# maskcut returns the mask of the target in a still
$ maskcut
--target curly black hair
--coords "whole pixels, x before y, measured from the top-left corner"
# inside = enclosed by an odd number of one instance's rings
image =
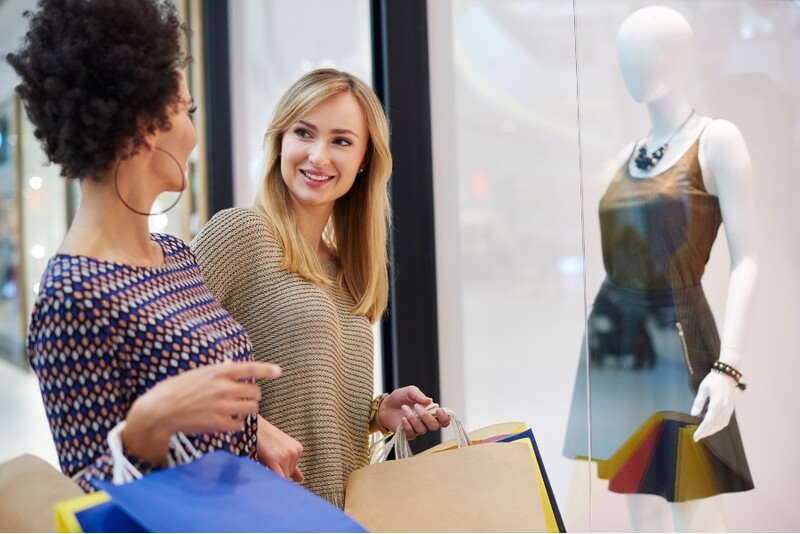
[[[184,68],[191,60],[182,47],[183,38],[191,33],[188,26],[181,22],[175,7],[169,0],[39,0],[35,11],[25,11],[30,25],[18,51],[7,55],[6,59],[22,80],[16,90],[34,127],[34,132],[50,162],[60,165],[60,176],[71,178],[91,177],[95,179],[108,170],[117,157],[135,153],[147,132],[169,129],[168,111],[179,99],[179,76],[175,68]],[[132,141],[132,151],[124,155],[121,150]]]

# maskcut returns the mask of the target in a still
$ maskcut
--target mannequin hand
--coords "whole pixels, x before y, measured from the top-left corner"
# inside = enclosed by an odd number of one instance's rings
[[[245,416],[257,413],[261,391],[255,379],[271,379],[280,375],[280,366],[261,362],[229,362],[199,367],[165,379],[157,384],[134,402],[126,417],[126,425],[122,435],[124,445],[132,453],[143,459],[157,464],[163,462],[166,455],[169,438],[176,432],[183,432],[192,434],[210,432],[232,432],[244,430]]]
[[[426,411],[426,407],[432,404],[432,399],[426,396],[415,386],[407,386],[394,391],[382,402],[377,416],[384,427],[390,430],[396,430],[401,423],[409,440],[413,440],[419,435],[425,434],[428,430],[435,431],[450,424],[450,418],[445,411],[439,408],[432,412]]]
[[[298,462],[303,450],[302,444],[270,423],[259,414],[258,419],[258,430],[257,453],[258,459],[276,473],[286,478],[302,483],[304,477],[298,466]]]
[[[696,416],[700,415],[707,400],[708,400],[708,407],[701,423],[693,435],[695,442],[718,432],[727,426],[734,411],[734,394],[737,388],[735,380],[725,375],[712,371],[704,378],[698,389],[698,393],[691,410],[691,415]]]

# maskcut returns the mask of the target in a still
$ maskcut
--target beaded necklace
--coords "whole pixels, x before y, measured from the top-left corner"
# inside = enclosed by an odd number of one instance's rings
[[[656,166],[669,149],[669,144],[678,132],[680,132],[689,121],[695,115],[695,109],[693,108],[690,114],[676,130],[672,134],[667,140],[667,141],[655,150],[648,156],[647,154],[646,143],[641,146],[635,159],[636,166],[642,170],[649,170]],[[652,130],[648,135],[652,134]]]

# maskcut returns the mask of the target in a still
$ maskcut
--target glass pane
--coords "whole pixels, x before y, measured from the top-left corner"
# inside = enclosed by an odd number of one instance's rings
[[[435,195],[442,402],[461,414],[470,430],[505,421],[524,421],[534,431],[568,530],[588,530],[588,470],[562,457],[567,418],[584,327],[584,298],[573,9],[571,0],[540,2],[506,0],[454,1],[428,3]],[[585,443],[588,425],[581,426]]]
[[[776,454],[775,445],[798,443],[795,426],[782,423],[781,408],[795,404],[792,381],[800,369],[797,354],[800,286],[794,273],[800,254],[800,243],[791,229],[798,227],[796,166],[799,152],[800,8],[795,1],[668,1],[653,9],[643,2],[577,2],[582,179],[584,194],[589,355],[583,354],[580,371],[590,362],[591,452],[604,477],[592,479],[592,528],[604,531],[664,531],[782,530],[798,528],[800,515],[789,496],[800,461],[792,454]],[[696,445],[691,438],[699,421],[675,414],[642,427],[653,413],[666,410],[689,414],[699,385],[718,356],[743,372],[751,387],[744,393],[733,389],[734,381],[713,372],[709,379],[732,391],[737,421]],[[746,490],[751,473],[756,489]],[[658,147],[668,145],[659,161]]]

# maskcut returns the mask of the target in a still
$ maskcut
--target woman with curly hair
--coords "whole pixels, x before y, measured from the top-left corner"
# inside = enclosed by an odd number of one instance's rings
[[[164,191],[180,192],[186,187],[187,160],[198,139],[190,116],[195,108],[182,70],[190,59],[183,51],[180,40],[188,31],[169,0],[40,0],[35,11],[26,13],[30,25],[18,51],[6,57],[22,80],[17,90],[49,161],[60,166],[61,176],[80,180],[81,203],[68,233],[45,269],[30,322],[26,351],[37,375],[62,470],[86,491],[93,491],[95,480],[110,478],[115,461],[109,447],[109,434],[119,435],[126,458],[143,473],[167,464],[174,453],[170,444],[181,434],[200,452],[222,449],[267,462],[266,441],[257,439],[267,424],[256,415],[261,390],[254,380],[277,377],[279,367],[254,361],[248,335],[209,293],[188,245],[170,235],[149,233],[147,216],[156,197]]]
[[[387,228],[389,219],[388,182],[392,167],[387,120],[377,96],[361,79],[335,69],[320,69],[305,74],[288,89],[278,103],[265,137],[265,168],[254,207],[225,210],[215,215],[191,244],[211,291],[251,335],[256,359],[274,361],[284,369],[281,381],[263,384],[259,414],[301,442],[304,452],[298,464],[305,475],[305,486],[340,507],[344,505],[344,485],[351,472],[367,464],[369,432],[396,430],[401,424],[410,439],[449,424],[449,417],[415,386],[407,386],[372,399],[374,346],[371,325],[385,312],[388,295]],[[294,464],[291,455],[282,461],[290,470]]]

